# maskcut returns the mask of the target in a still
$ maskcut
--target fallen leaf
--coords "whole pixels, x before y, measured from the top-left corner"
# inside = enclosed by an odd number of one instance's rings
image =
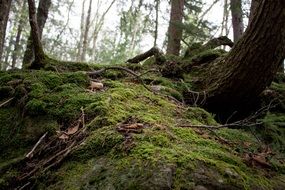
[[[66,134],[64,133],[57,138],[64,140],[65,140],[69,138],[70,137]]]
[[[70,135],[74,134],[78,131],[79,127],[79,124],[73,127],[68,128],[67,130],[67,134]]]
[[[93,91],[94,90],[100,90],[104,88],[104,87],[103,83],[99,82],[97,82],[91,81],[90,86],[89,88]]]
[[[264,158],[264,155],[254,155],[253,154],[252,159],[260,165],[266,167],[270,167],[270,165],[267,161],[265,156]]]

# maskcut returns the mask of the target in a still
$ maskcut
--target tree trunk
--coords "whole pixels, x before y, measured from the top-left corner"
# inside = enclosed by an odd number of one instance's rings
[[[91,9],[92,7],[92,0],[90,0],[87,16],[86,21],[84,34],[83,39],[82,51],[81,58],[80,60],[83,61],[85,61],[86,54],[88,46],[88,37],[90,26]]]
[[[232,15],[232,23],[233,27],[234,41],[235,43],[239,40],[243,33],[244,29],[242,13],[242,4],[241,0],[231,0],[230,6]]]
[[[36,69],[40,69],[38,68],[44,67],[45,61],[45,56],[41,42],[40,35],[41,32],[38,25],[36,15],[35,1],[33,0],[28,0],[29,10],[29,23],[30,21],[31,30],[32,44],[34,48],[34,52],[35,60],[32,64],[31,68]],[[43,10],[39,11],[40,12]],[[45,2],[47,2],[46,0]]]
[[[85,6],[86,0],[83,0],[82,5],[81,15],[80,28],[80,37],[78,42],[77,51],[77,61],[80,61],[82,52],[82,44],[84,33],[84,24],[85,20],[84,22],[85,16]]]
[[[204,70],[204,72],[200,77],[207,76],[207,78],[201,78],[205,88],[203,94],[207,94],[206,101],[206,107],[213,111],[226,110],[234,111],[246,107],[257,98],[260,93],[271,83],[281,63],[285,56],[285,0],[262,0],[259,5],[252,21],[243,36],[224,59]]]
[[[9,14],[12,0],[0,0],[0,61],[1,63],[3,51],[5,39],[6,34],[6,30],[8,21]]]
[[[105,21],[105,17],[106,15],[110,10],[114,4],[116,0],[113,0],[109,5],[106,10],[105,10],[101,16],[100,17],[99,9],[100,7],[98,2],[97,5],[97,9],[95,15],[96,18],[95,19],[96,21],[94,26],[94,30],[92,36],[93,42],[93,46],[92,57],[94,62],[96,59],[96,46],[99,34],[103,26]]]
[[[8,41],[9,41],[9,42],[7,46],[5,48],[5,58],[3,54],[3,56],[4,60],[2,66],[2,70],[5,71],[11,66],[9,63],[9,58],[12,51],[13,41],[13,37],[11,34]]]
[[[42,34],[46,21],[48,17],[49,9],[51,5],[51,0],[41,0],[39,1],[38,10],[36,15],[36,19],[38,30],[38,36],[41,41],[42,35]],[[28,39],[27,44],[26,50],[24,54],[23,62],[23,66],[27,66],[31,64],[33,62],[35,55],[35,53],[33,47],[33,42],[34,44],[33,37],[34,39],[32,30],[31,33]]]
[[[252,0],[251,3],[250,14],[248,24],[249,26],[254,16],[254,14],[258,6],[258,0]]]
[[[158,22],[159,14],[158,16],[159,12],[159,8],[160,0],[155,0],[155,15],[156,13],[155,20],[155,24],[154,39],[154,46],[152,47],[156,47],[157,45],[158,32],[158,28],[159,22],[158,24],[159,20]]]
[[[25,23],[25,17],[26,5],[26,1],[21,2],[23,3],[22,5],[22,9],[19,22],[17,30],[16,38],[14,46],[14,49],[12,57],[12,69],[14,69],[16,65],[17,59],[19,53],[20,47],[20,41],[22,33],[23,28]]]
[[[171,0],[171,10],[169,26],[168,31],[168,37],[167,54],[171,54],[179,56],[180,48],[181,44],[182,34],[183,31],[181,26],[183,18],[183,11],[185,0]]]

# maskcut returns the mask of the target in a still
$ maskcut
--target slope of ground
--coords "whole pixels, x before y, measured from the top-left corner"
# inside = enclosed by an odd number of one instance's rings
[[[139,73],[145,73],[141,78],[135,77],[120,70],[109,70],[92,79],[105,85],[99,90],[89,89],[90,80],[85,71],[101,69],[105,66],[90,66],[82,64],[64,64],[52,63],[43,70],[37,71],[12,71],[0,73],[0,120],[1,124],[0,133],[0,176],[0,189],[24,188],[31,189],[210,189],[285,189],[284,142],[285,131],[284,102],[285,85],[281,83],[274,83],[269,93],[281,102],[272,112],[268,111],[259,118],[261,125],[236,129],[223,128],[219,130],[184,126],[195,125],[219,126],[213,115],[200,108],[183,105],[183,92],[191,87],[191,76],[184,76],[185,81],[163,78],[158,73],[149,72],[150,66],[143,67],[139,65],[129,68]],[[267,101],[268,93],[263,100],[265,105]]]

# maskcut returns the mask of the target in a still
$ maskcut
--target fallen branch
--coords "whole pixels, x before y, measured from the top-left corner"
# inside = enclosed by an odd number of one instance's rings
[[[33,157],[33,154],[35,150],[39,145],[40,143],[41,145],[41,143],[48,133],[47,131],[38,141],[32,149],[26,156],[26,158],[30,158],[29,159]]]
[[[11,98],[4,102],[0,104],[0,108],[4,106],[14,99],[14,98],[15,97]]]
[[[135,72],[127,68],[119,66],[109,66],[111,67],[106,67],[96,71],[87,72],[88,76],[93,77],[97,75],[101,75],[104,72],[108,70],[122,70],[134,76],[139,77],[139,75],[135,73]]]

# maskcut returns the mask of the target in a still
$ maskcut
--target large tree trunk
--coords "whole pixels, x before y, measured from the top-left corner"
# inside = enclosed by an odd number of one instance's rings
[[[45,61],[45,56],[41,42],[40,35],[40,30],[38,26],[36,15],[35,1],[33,0],[28,0],[29,10],[29,18],[31,29],[32,44],[34,48],[34,53],[35,59],[33,63],[32,64],[31,68],[38,69],[42,67],[44,67]]]
[[[6,30],[8,21],[9,14],[12,0],[0,0],[0,62],[1,62],[3,51],[5,39],[6,34]]]
[[[242,4],[241,0],[231,0],[230,5],[232,16],[233,33],[234,35],[234,42],[237,42],[241,37],[243,33],[244,29],[242,13]]]
[[[243,108],[256,99],[261,92],[271,83],[281,63],[285,56],[285,0],[261,0],[253,19],[243,36],[224,59],[210,66],[201,76],[208,76],[202,80],[205,87],[203,94],[207,94],[206,101],[206,107],[213,111],[219,111],[223,110],[234,111]]]
[[[38,10],[36,16],[36,20],[38,27],[38,36],[41,41],[42,35],[42,34],[46,21],[48,17],[49,9],[51,5],[51,0],[41,0],[39,1]],[[26,50],[24,54],[23,63],[24,66],[27,66],[31,64],[34,59],[35,55],[34,49],[33,46],[33,31],[31,31],[31,33],[28,39],[27,44]]]
[[[168,33],[168,37],[167,54],[179,55],[181,43],[182,35],[182,27],[178,25],[180,25],[182,24],[183,16],[183,12],[185,0],[171,0],[171,11],[169,24]]]

